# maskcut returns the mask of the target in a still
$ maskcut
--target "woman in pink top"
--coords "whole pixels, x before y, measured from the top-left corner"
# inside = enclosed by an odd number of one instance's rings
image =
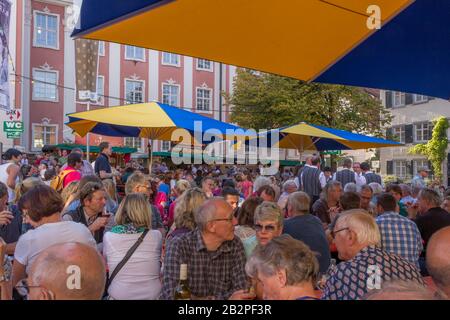
[[[177,201],[182,194],[187,190],[191,188],[191,184],[186,180],[181,179],[177,181],[175,186],[173,190],[174,191],[173,193],[175,197],[174,201],[170,204],[169,209],[169,211],[166,225],[167,225],[169,229],[172,225],[174,221],[175,206],[176,206]]]
[[[246,199],[252,195],[253,189],[253,184],[251,180],[251,177],[249,173],[245,173],[243,176],[243,181],[241,184],[241,192],[244,196],[245,200]]]

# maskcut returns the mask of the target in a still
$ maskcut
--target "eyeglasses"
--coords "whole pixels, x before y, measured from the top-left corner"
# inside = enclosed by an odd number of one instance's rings
[[[270,232],[274,232],[276,230],[276,226],[272,224],[271,224],[264,226],[259,224],[255,224],[254,227],[254,229],[258,232],[265,231]]]
[[[38,288],[42,286],[36,286],[38,285],[33,286],[29,285],[28,280],[29,279],[24,279],[20,281],[19,281],[17,285],[15,285],[15,287],[19,292],[20,294],[20,291],[28,296],[30,292],[30,288]],[[20,290],[21,289],[23,290]]]
[[[347,227],[345,228],[343,228],[335,231],[331,231],[331,235],[334,240],[335,238],[337,233],[338,233],[345,230],[351,230]]]

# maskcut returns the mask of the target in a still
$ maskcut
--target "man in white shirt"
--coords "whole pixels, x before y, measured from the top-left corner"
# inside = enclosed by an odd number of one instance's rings
[[[358,188],[358,191],[364,185],[366,185],[366,178],[365,178],[361,169],[360,164],[359,162],[354,162],[353,165],[353,170],[355,173],[355,182]]]

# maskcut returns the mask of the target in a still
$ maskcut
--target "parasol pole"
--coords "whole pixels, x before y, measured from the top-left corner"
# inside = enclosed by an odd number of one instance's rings
[[[152,170],[153,154],[153,139],[149,139],[149,150],[150,156],[149,169],[149,173],[150,175],[152,174]]]

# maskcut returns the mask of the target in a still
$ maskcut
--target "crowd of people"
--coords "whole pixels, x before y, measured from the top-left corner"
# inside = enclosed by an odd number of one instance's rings
[[[0,167],[0,299],[108,299],[112,300],[145,299],[174,299],[182,265],[187,265],[187,283],[193,299],[229,299],[242,300],[265,299],[300,300],[417,299],[450,299],[450,192],[428,187],[426,182],[427,168],[420,168],[411,184],[384,184],[381,176],[371,171],[368,163],[357,163],[345,158],[342,170],[333,173],[330,167],[322,167],[320,155],[307,157],[305,165],[294,170],[287,168],[272,176],[263,176],[260,171],[243,166],[192,165],[171,169],[164,163],[156,163],[150,171],[131,161],[122,168],[111,167],[111,147],[108,142],[101,142],[99,155],[93,165],[84,159],[81,149],[58,153],[45,151],[34,160],[28,159],[19,150],[9,149],[3,155],[4,162]]]

